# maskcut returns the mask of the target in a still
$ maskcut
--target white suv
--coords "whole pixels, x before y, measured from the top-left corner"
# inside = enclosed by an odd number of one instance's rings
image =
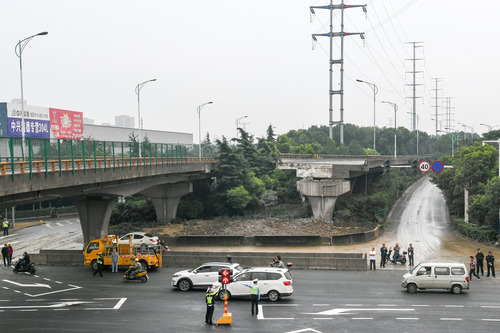
[[[276,301],[283,297],[293,295],[293,289],[292,276],[289,269],[284,268],[262,267],[256,267],[247,269],[234,277],[233,282],[226,286],[226,290],[221,290],[219,293],[219,298],[224,301],[224,294],[227,294],[228,299],[234,296],[251,296],[251,289],[244,285],[252,285],[253,279],[258,279],[258,285],[260,289],[260,293],[261,297],[266,297],[271,301]]]
[[[179,288],[182,291],[187,291],[193,288],[199,288],[212,286],[214,283],[218,282],[218,273],[220,269],[225,268],[233,269],[233,275],[240,273],[243,270],[238,263],[218,262],[208,262],[210,263],[205,263],[193,269],[180,271],[173,274],[170,286]]]

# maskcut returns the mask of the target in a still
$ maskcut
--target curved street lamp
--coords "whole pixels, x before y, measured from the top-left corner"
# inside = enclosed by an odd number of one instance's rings
[[[245,116],[243,116],[239,118],[237,118],[235,122],[236,126],[236,139],[238,138],[238,134],[239,122],[241,120],[248,117],[246,114]]]
[[[138,140],[139,148],[138,152],[139,154],[139,158],[141,158],[141,126],[140,105],[140,92],[142,88],[146,83],[156,81],[156,79],[151,79],[138,84],[135,89],[136,95],[137,93],[138,103]]]
[[[376,94],[378,93],[378,89],[376,85],[373,83],[368,82],[358,79],[356,79],[357,82],[361,82],[366,84],[370,86],[372,88],[373,92],[373,104],[374,117],[373,132],[373,148],[375,154],[376,148]]]
[[[22,120],[21,124],[22,136],[23,160],[24,158],[24,154],[25,132],[24,109],[23,81],[22,68],[22,53],[27,44],[35,37],[38,36],[48,35],[48,32],[40,32],[40,33],[30,36],[18,42],[15,47],[15,52],[19,59],[20,63],[20,75],[21,97],[21,112]]]
[[[394,157],[396,160],[397,156],[397,127],[396,116],[398,108],[397,104],[390,102],[386,101],[382,101],[382,103],[386,103],[392,105],[394,109],[394,116],[395,114],[394,121]]]
[[[197,107],[197,111],[199,119],[199,158],[203,157],[202,156],[202,152],[201,145],[202,147],[201,138],[201,114],[200,116],[201,110],[204,106],[208,104],[212,104],[214,102],[210,101],[202,104]]]

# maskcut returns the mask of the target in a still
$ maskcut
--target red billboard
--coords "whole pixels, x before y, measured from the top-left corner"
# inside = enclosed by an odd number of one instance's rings
[[[50,117],[50,127],[53,134],[55,138],[62,139],[66,139],[81,140],[83,133],[83,112],[71,111],[51,108],[49,109]]]

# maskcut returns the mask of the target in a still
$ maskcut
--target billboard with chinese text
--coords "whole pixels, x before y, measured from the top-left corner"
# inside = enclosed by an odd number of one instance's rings
[[[64,139],[81,140],[83,133],[83,112],[71,111],[51,108],[49,109],[50,115],[50,128],[52,132],[54,137],[60,139]]]
[[[24,125],[23,122],[23,116],[20,104],[7,103],[7,134],[11,137],[23,137],[23,126],[24,128],[24,136],[27,138],[50,138],[50,127],[49,108],[38,107],[26,105],[24,107]]]

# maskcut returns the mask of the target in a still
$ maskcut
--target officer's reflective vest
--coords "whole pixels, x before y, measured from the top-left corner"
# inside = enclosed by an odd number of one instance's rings
[[[97,260],[97,264],[102,265],[103,263],[103,258],[102,257],[98,257]]]
[[[207,305],[212,305],[213,303],[213,296],[216,294],[214,293],[207,293],[206,296],[206,301]]]
[[[3,220],[3,228],[7,228],[9,226],[9,222],[5,220],[4,222]]]
[[[251,290],[251,294],[254,295],[258,295],[258,288],[257,284],[252,284]]]

